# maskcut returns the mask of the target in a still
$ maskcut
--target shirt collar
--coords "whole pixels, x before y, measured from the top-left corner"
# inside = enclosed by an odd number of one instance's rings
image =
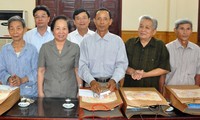
[[[47,27],[47,32],[50,33],[52,32],[50,27],[48,25]]]
[[[177,38],[174,42],[175,42],[177,50],[179,48],[183,48],[183,47]],[[189,40],[188,43],[188,44],[186,48],[189,49],[194,49],[194,48],[190,42]]]
[[[106,41],[109,41],[110,37],[110,32],[109,31],[105,34],[103,38],[97,33],[97,32],[96,30],[95,35],[96,41],[102,40],[102,39]]]
[[[11,42],[10,44],[9,42],[9,45],[7,49],[9,51],[15,52],[13,47]],[[27,50],[28,49],[27,46],[27,42],[25,42],[25,45],[21,52],[21,53]]]
[[[46,33],[51,34],[52,33],[51,29],[48,25],[47,27],[47,31],[43,34],[48,34]],[[40,35],[37,28],[36,29],[36,33],[34,34],[39,34]]]
[[[53,48],[53,46],[56,47],[55,40],[55,39],[49,42],[51,43],[49,43]],[[70,46],[71,44],[71,42],[67,40],[66,39],[64,46]]]
[[[77,35],[81,36],[78,31],[78,29],[77,29],[73,32],[75,32],[75,35]],[[88,34],[90,33],[88,32],[92,31],[88,28],[88,30],[86,34],[84,36]]]
[[[74,32],[75,32],[75,35],[79,35],[77,28]]]
[[[156,42],[154,41],[156,41],[154,37],[152,37],[148,44],[145,46],[150,46],[155,47],[156,45],[155,46]],[[133,44],[141,44],[140,39],[141,38],[137,37],[135,43]]]

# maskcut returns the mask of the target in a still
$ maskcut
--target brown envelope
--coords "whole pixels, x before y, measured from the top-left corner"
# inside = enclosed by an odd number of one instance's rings
[[[7,111],[8,110],[19,100],[20,96],[20,89],[18,88],[14,90],[10,92],[10,93],[7,98],[3,101],[2,102],[0,105],[0,115]]]
[[[102,99],[102,103],[90,103],[83,101],[83,97],[80,97],[79,100],[80,109],[79,112],[79,116],[80,118],[93,117],[112,118],[115,117],[123,117],[122,113],[120,111],[121,107],[123,102],[118,91],[119,90],[115,90],[115,92],[114,92],[117,98],[117,99],[111,102],[108,102],[108,103]]]
[[[200,104],[200,98],[194,97],[190,97],[190,95],[188,95],[188,97],[183,96],[185,95],[179,96],[181,95],[176,92],[178,91],[182,91],[180,90],[184,91],[185,94],[188,90],[189,93],[191,90],[198,91],[200,90],[200,87],[196,85],[178,85],[180,86],[172,85],[168,85],[170,86],[166,86],[166,94],[168,94],[172,105],[181,111],[188,114],[196,115],[200,115],[200,109],[194,109],[188,108],[188,104],[192,103],[199,104]]]
[[[136,87],[132,88],[128,87],[122,87],[124,88],[120,88],[120,92],[122,96],[122,98],[124,102],[122,109],[127,118],[131,118],[134,115],[160,115],[167,116],[167,114],[165,112],[165,111],[169,106],[169,105],[163,96],[154,88],[150,88]],[[130,94],[131,93],[133,94]]]

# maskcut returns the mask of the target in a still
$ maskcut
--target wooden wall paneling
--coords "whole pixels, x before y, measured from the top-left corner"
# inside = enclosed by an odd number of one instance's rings
[[[157,31],[156,35],[154,37],[161,40],[165,43],[168,43],[176,39],[176,36],[174,32],[161,31]],[[138,32],[136,31],[122,31],[122,38],[125,43],[128,39],[129,39],[133,37],[138,37]],[[198,34],[197,32],[193,32],[190,38],[189,39],[190,41],[196,44],[198,44],[198,40],[197,37],[198,39]]]
[[[121,36],[121,18],[122,16],[120,11],[122,11],[121,8],[122,3],[121,2],[120,0],[102,0],[101,5],[100,7],[107,8],[109,9],[112,15],[113,21],[112,25],[110,27],[110,31],[113,33],[117,34]]]
[[[80,8],[84,8],[84,9],[88,10],[88,11],[90,14],[91,21],[89,25],[89,28],[94,31],[96,30],[95,23],[94,25],[93,19],[95,15],[95,11],[99,8],[99,4],[100,4],[98,0],[80,0],[81,4],[80,2]]]
[[[122,31],[121,35],[124,42],[125,42],[129,39],[133,37],[137,37],[138,35],[137,31]]]
[[[49,7],[52,15],[51,16],[51,21],[54,16],[55,16],[63,14],[72,19],[72,17],[74,10],[79,8],[83,8],[89,11],[91,15],[91,23],[89,27],[90,29],[95,30],[96,30],[95,26],[93,22],[94,14],[96,10],[103,7],[104,8],[106,8],[110,10],[113,17],[113,23],[110,27],[109,31],[115,34],[120,35],[121,35],[121,20],[122,14],[121,16],[122,10],[122,0],[36,0],[36,4],[43,4]]]
[[[50,11],[50,20],[49,25],[50,25],[52,20],[58,13],[57,14],[58,8],[58,6],[59,0],[36,0],[36,5],[44,5],[48,6],[48,7]]]
[[[58,15],[66,15],[68,17],[72,18],[75,7],[76,9],[76,4],[78,4],[80,3],[76,1],[78,0],[60,0],[59,5],[57,9],[58,9]]]

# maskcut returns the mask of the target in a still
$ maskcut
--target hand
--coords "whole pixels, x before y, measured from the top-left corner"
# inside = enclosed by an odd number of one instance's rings
[[[116,84],[115,80],[111,79],[108,81],[106,88],[107,87],[112,93],[116,88]]]
[[[16,75],[12,75],[14,76],[9,77],[8,81],[10,84],[10,86],[20,86],[21,84],[21,78]]]
[[[15,80],[16,82],[16,86],[20,86],[22,82],[21,83],[22,79],[16,75],[14,75]]]
[[[143,77],[144,71],[142,70],[136,70],[132,75],[131,73],[131,77],[135,80],[141,80]]]
[[[96,80],[92,80],[94,81],[91,81],[90,86],[91,86],[91,90],[96,93],[99,94],[101,93],[102,89],[101,90],[101,86]]]

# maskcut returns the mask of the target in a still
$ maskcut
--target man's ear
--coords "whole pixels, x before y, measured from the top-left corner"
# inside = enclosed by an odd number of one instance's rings
[[[96,20],[97,19],[93,18],[93,21],[96,26]]]
[[[157,30],[155,29],[153,32],[153,36],[156,34]]]
[[[50,16],[48,16],[48,24],[50,21]]]
[[[175,27],[174,30],[175,34],[177,31],[177,29]]]
[[[89,23],[92,21],[90,20],[92,19],[88,18],[89,19]]]
[[[111,25],[113,21],[113,19],[110,19],[110,21],[109,25]]]
[[[75,20],[73,20],[73,24],[75,25]]]
[[[28,28],[26,26],[24,29],[24,33],[28,31]]]

